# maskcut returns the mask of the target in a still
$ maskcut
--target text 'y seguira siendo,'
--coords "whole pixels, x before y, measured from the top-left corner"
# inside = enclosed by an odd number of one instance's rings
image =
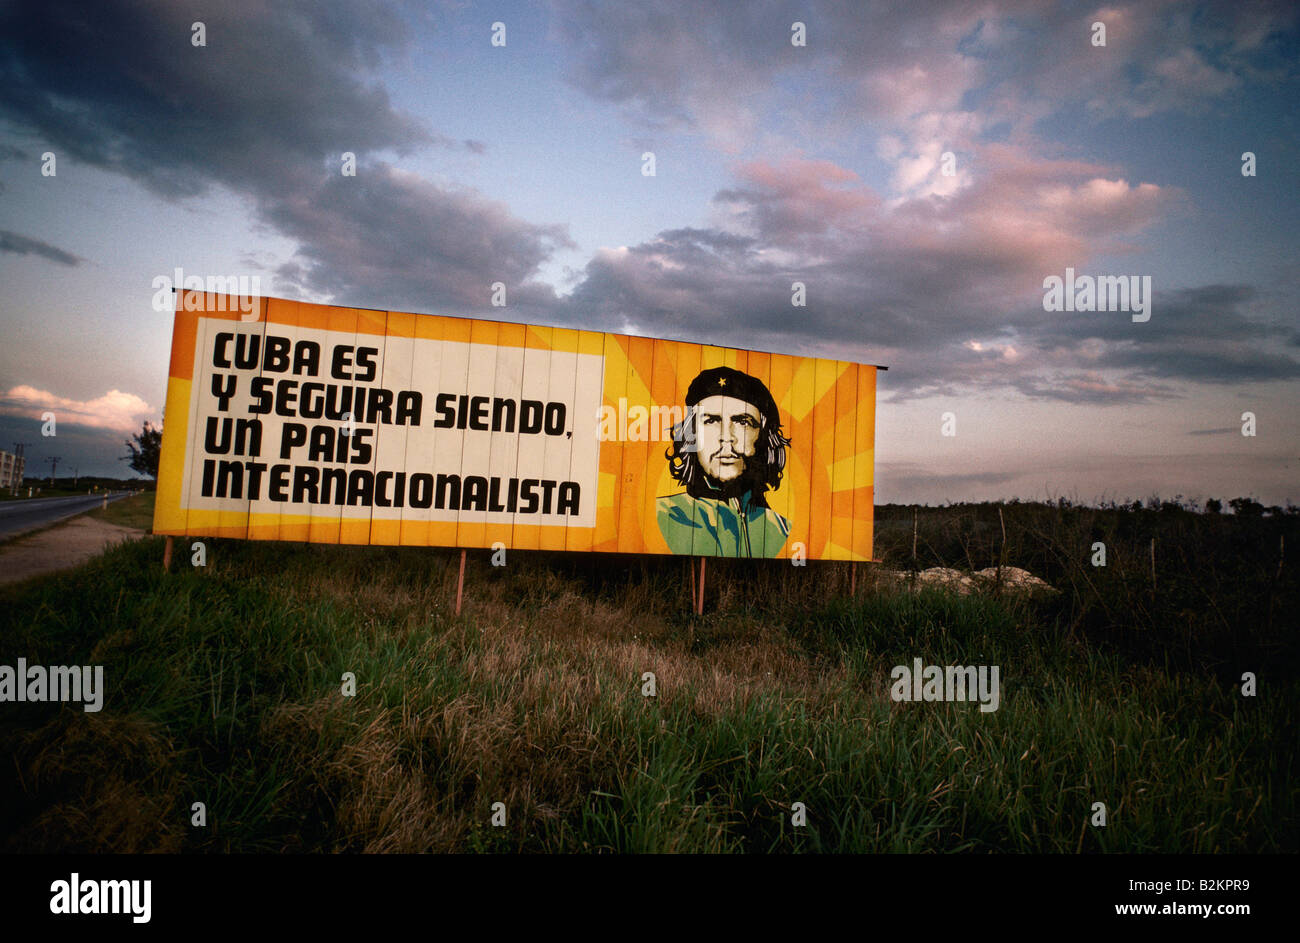
[[[502,512],[516,514],[579,514],[582,489],[576,481],[384,470],[365,467],[373,464],[375,440],[382,426],[405,427],[407,435],[417,435],[419,428],[571,438],[566,403],[441,392],[434,397],[433,419],[426,424],[424,396],[420,391],[389,389],[372,385],[377,377],[380,348],[335,344],[325,359],[319,342],[223,331],[213,337],[212,367],[233,372],[213,374],[211,388],[218,414],[206,418],[201,478],[201,496],[302,504]],[[264,417],[275,417],[279,432],[276,442],[264,443]],[[265,444],[277,449],[279,462],[259,461]],[[298,377],[319,378],[325,367],[331,383]],[[259,371],[264,375],[250,376],[238,371]],[[248,417],[237,415],[242,405]]]

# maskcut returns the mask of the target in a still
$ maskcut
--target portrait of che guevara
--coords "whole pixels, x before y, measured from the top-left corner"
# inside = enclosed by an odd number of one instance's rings
[[[782,435],[778,406],[762,381],[730,367],[715,367],[700,372],[689,385],[685,399],[686,413],[673,428],[673,443],[666,453],[670,474],[685,490],[656,498],[659,529],[673,554],[736,557],[777,557],[790,532],[790,522],[769,507],[765,494],[780,488],[790,439]]]

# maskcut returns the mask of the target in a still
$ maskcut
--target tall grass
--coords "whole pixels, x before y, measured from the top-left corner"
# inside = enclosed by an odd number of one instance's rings
[[[1258,663],[1260,696],[1241,697],[1231,648],[1201,612],[1179,629],[1158,601],[1125,622],[1125,576],[1088,572],[1099,595],[1044,565],[1066,592],[1055,602],[869,587],[850,601],[842,567],[711,560],[707,616],[689,617],[682,561],[512,553],[506,569],[471,564],[464,615],[452,617],[456,555],[444,552],[209,541],[208,567],[161,573],[161,538],[116,547],[90,565],[0,594],[0,663],[104,664],[108,695],[99,715],[68,705],[6,704],[0,718],[0,760],[19,775],[0,778],[0,848],[9,851],[191,851],[1206,852],[1296,850],[1298,834],[1293,743],[1300,683],[1286,656]],[[983,714],[975,703],[893,703],[888,670],[916,657],[928,664],[999,664],[1003,695],[997,712]],[[1077,521],[1030,552],[1038,519],[1020,529],[1011,561],[1091,536]],[[1284,648],[1285,631],[1240,623],[1255,655]],[[1089,825],[1094,802],[1106,803],[1107,827]],[[191,826],[191,805],[207,805],[208,826]],[[640,694],[646,671],[656,673],[658,697]],[[345,671],[357,676],[356,697],[339,693]],[[807,807],[807,827],[790,823],[796,801]],[[496,801],[507,808],[504,828],[490,825]],[[1241,612],[1254,603],[1222,596],[1219,604]]]
[[[1173,502],[1150,499],[1146,508],[1130,509],[1077,506],[1064,499],[1055,504],[982,504],[918,509],[890,505],[878,510],[875,553],[890,566],[968,566],[974,570],[1000,564],[1023,567],[1062,589],[1059,615],[1072,633],[1081,633],[1096,644],[1120,646],[1132,654],[1182,670],[1211,670],[1224,682],[1239,675],[1238,664],[1265,664],[1280,676],[1295,677],[1300,671],[1300,648],[1283,625],[1294,625],[1294,613],[1300,610],[1300,590],[1295,553],[1300,546],[1300,515],[1292,513],[1250,518],[1193,512]],[[1105,566],[1093,565],[1099,543],[1105,549]],[[915,561],[911,556],[914,533],[918,551]]]

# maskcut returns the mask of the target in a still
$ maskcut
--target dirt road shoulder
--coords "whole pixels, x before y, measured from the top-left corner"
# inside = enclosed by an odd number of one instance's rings
[[[103,552],[107,546],[121,541],[146,536],[144,531],[114,524],[83,515],[32,534],[9,541],[0,547],[0,585],[18,582],[37,576],[79,565]]]

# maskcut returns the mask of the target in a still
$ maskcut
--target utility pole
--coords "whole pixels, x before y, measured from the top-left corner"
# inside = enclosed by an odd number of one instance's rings
[[[74,465],[74,490],[76,489],[79,476],[79,467]]]
[[[57,456],[53,456],[46,460],[52,464],[50,484],[53,489],[55,482],[55,474],[58,462],[62,459]]]

